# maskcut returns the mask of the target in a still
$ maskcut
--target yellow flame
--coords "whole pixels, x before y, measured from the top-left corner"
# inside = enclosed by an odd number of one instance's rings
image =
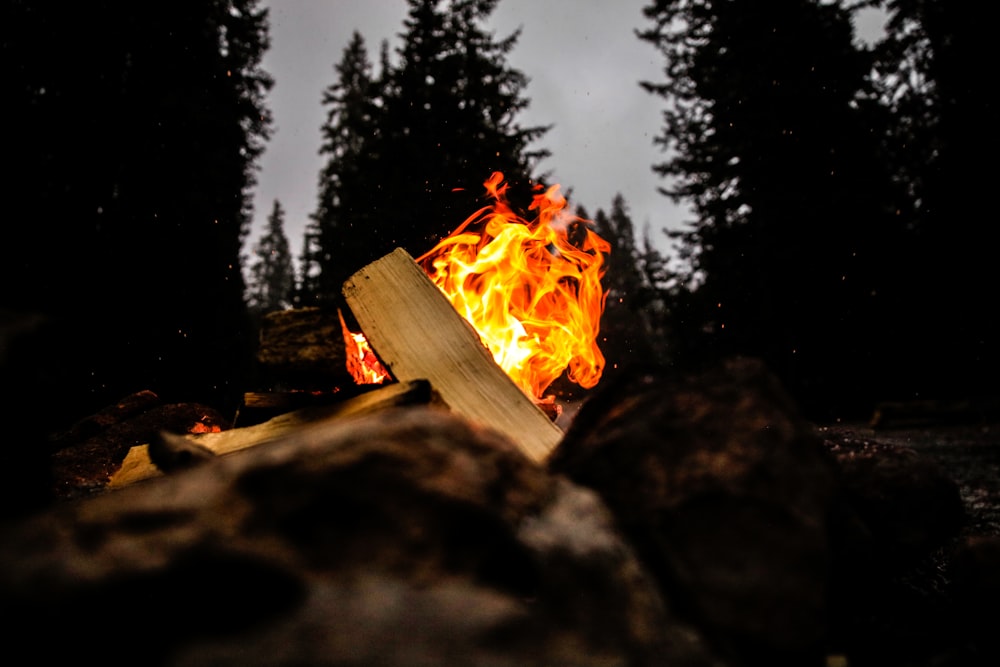
[[[417,260],[462,316],[472,324],[498,364],[528,394],[538,400],[553,381],[566,371],[569,379],[586,388],[596,385],[603,371],[604,357],[596,343],[606,295],[599,283],[604,271],[604,256],[610,249],[610,244],[588,228],[585,221],[566,212],[566,202],[557,185],[535,196],[529,209],[536,212],[536,218],[529,223],[517,215],[506,204],[507,185],[497,171],[484,184],[494,203],[474,213],[443,241]]]
[[[357,384],[380,384],[389,379],[389,373],[378,359],[363,333],[350,332],[342,313],[338,312],[347,355],[347,366],[348,370]]]

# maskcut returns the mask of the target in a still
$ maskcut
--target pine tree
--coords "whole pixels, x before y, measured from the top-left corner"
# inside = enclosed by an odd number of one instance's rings
[[[399,65],[390,74],[384,139],[396,147],[399,191],[387,192],[389,209],[400,220],[408,218],[419,223],[396,225],[402,246],[417,253],[424,252],[480,206],[483,183],[493,171],[501,171],[510,185],[514,203],[525,207],[530,200],[533,164],[548,152],[528,150],[528,145],[547,131],[546,127],[521,128],[516,117],[529,103],[522,93],[528,78],[505,63],[507,54],[515,47],[520,32],[496,41],[483,25],[495,8],[498,0],[454,0],[444,3],[427,0],[411,0]]]
[[[887,38],[878,45],[874,75],[878,100],[889,107],[894,120],[885,133],[896,181],[906,185],[912,205],[900,211],[913,231],[913,243],[899,263],[910,284],[906,311],[910,313],[909,332],[900,340],[911,358],[921,360],[912,366],[912,392],[953,397],[992,392],[993,379],[1000,368],[1000,327],[986,304],[994,300],[994,287],[999,279],[990,222],[995,217],[992,194],[997,173],[994,159],[1000,140],[995,130],[994,85],[984,73],[993,61],[992,24],[979,18],[972,3],[937,0],[891,0],[871,3],[888,11]]]
[[[65,332],[56,350],[67,358],[53,362],[62,394],[76,396],[99,408],[129,392],[146,388],[186,399],[229,401],[242,396],[241,376],[252,354],[241,267],[241,246],[247,232],[256,161],[269,134],[270,117],[263,100],[271,80],[259,65],[268,43],[267,16],[257,0],[214,0],[192,7],[163,6],[152,19],[144,6],[108,0],[85,4],[5,3],[2,40],[5,50],[7,127],[17,127],[3,157],[16,167],[8,197],[8,261],[0,262],[0,283],[23,286],[5,305],[45,313]]]
[[[250,267],[251,280],[248,290],[248,305],[254,313],[261,314],[290,307],[294,288],[294,270],[288,240],[284,230],[284,210],[276,199],[272,211],[268,219],[268,226],[266,231],[258,240],[254,247],[254,260]]]
[[[871,64],[869,55],[854,46],[850,15],[838,5],[811,0],[781,0],[764,4],[750,1],[666,0],[653,3],[644,12],[654,25],[640,36],[658,47],[666,60],[667,82],[645,86],[666,101],[665,128],[658,142],[672,152],[670,159],[655,168],[668,182],[665,192],[692,205],[698,220],[682,237],[692,262],[684,308],[691,357],[748,354],[764,358],[804,400],[818,403],[848,395],[847,383],[873,388],[871,381],[859,382],[883,361],[889,337],[885,313],[895,312],[890,260],[904,230],[893,214],[901,197],[890,181],[876,133],[870,129],[875,117],[858,104]]]
[[[360,33],[354,32],[340,62],[334,68],[338,79],[324,91],[323,104],[327,111],[327,117],[321,129],[323,140],[319,153],[328,159],[320,172],[318,205],[307,233],[304,256],[303,281],[308,284],[312,299],[317,303],[329,303],[336,300],[343,280],[356,268],[349,258],[366,255],[366,248],[373,244],[372,231],[377,227],[365,218],[363,210],[355,210],[355,201],[367,199],[364,189],[371,187],[372,174],[367,168],[370,164],[371,134],[376,131],[377,95],[365,42]]]
[[[298,263],[299,267],[298,275],[294,289],[293,304],[297,307],[304,307],[315,306],[319,304],[321,291],[319,281],[321,277],[320,260],[321,250],[318,242],[319,236],[319,224],[313,219],[308,222],[303,233],[303,243]]]
[[[653,334],[652,313],[653,286],[646,282],[641,266],[642,258],[636,244],[634,227],[623,196],[619,193],[613,198],[610,214],[599,208],[594,218],[595,232],[611,244],[611,250],[606,260],[606,271],[602,280],[602,287],[608,292],[601,322],[600,346],[607,360],[606,375],[629,366],[645,364],[663,360],[664,356]]]
[[[324,98],[329,110],[324,132],[324,153],[330,157],[322,176],[321,196],[316,215],[317,258],[321,266],[320,291],[330,295],[353,271],[400,246],[415,256],[424,253],[482,205],[483,182],[495,171],[502,171],[512,186],[512,201],[525,207],[530,200],[533,165],[547,153],[528,149],[548,128],[522,128],[516,118],[529,102],[522,94],[528,78],[505,63],[506,56],[515,46],[518,33],[497,41],[483,26],[497,0],[409,0],[410,10],[404,23],[403,42],[394,65],[383,46],[379,75],[370,77],[360,38],[353,40],[338,68],[338,81]]]

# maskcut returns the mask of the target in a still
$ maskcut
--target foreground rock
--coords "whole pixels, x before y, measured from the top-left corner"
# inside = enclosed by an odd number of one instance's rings
[[[532,464],[506,441],[439,411],[415,408],[303,430],[286,440],[209,461],[197,468],[98,497],[67,504],[8,529],[0,548],[0,597],[11,654],[31,655],[34,662],[60,661],[160,665],[594,665],[717,665],[691,627],[671,618],[655,586],[613,526],[611,516],[596,495]]]
[[[853,667],[995,664],[995,639],[983,629],[996,613],[980,610],[986,597],[1000,575],[992,541],[960,541],[967,514],[958,485],[938,461],[909,447],[858,438],[853,430],[807,424],[767,368],[752,360],[734,360],[695,375],[650,370],[605,387],[584,404],[550,462],[550,469],[600,493],[648,568],[655,574],[667,603],[706,637],[715,652],[734,665],[800,665],[849,664]]]
[[[551,469],[600,492],[668,596],[690,622],[701,628],[717,650],[735,664],[822,665],[826,660],[828,583],[832,564],[829,521],[837,494],[837,472],[813,427],[797,417],[797,411],[775,379],[756,361],[734,361],[704,374],[687,377],[651,372],[605,388],[582,408],[551,461]]]

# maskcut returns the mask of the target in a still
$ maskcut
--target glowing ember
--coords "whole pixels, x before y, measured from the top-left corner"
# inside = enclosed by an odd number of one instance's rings
[[[207,424],[203,421],[196,421],[188,430],[188,432],[193,434],[208,433],[221,432],[221,427],[218,425],[211,425]],[[206,417],[202,419],[208,419]]]
[[[596,343],[606,296],[599,283],[604,271],[604,257],[611,245],[588,228],[585,222],[564,210],[566,202],[557,185],[535,196],[529,210],[537,212],[537,217],[529,223],[510,210],[505,197],[508,186],[497,171],[484,184],[495,203],[476,212],[432,250],[416,259],[461,315],[473,325],[499,365],[529,395],[540,401],[546,388],[567,369],[569,379],[586,388],[594,386],[601,377],[605,360]]]

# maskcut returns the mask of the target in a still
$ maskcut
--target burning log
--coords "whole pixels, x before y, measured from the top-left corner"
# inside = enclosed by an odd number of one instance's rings
[[[542,461],[562,438],[562,431],[511,379],[498,365],[479,337],[405,250],[399,249],[361,269],[344,283],[344,298],[381,362],[398,381],[428,380],[436,393],[452,411],[476,422],[490,426],[510,438],[533,460]]]
[[[542,408],[498,365],[480,337],[406,251],[399,249],[360,270],[343,285],[344,300],[364,334],[362,341],[376,350],[379,362],[397,382],[329,406],[303,408],[276,416],[262,423],[217,433],[181,436],[190,442],[157,434],[149,443],[133,447],[109,482],[108,488],[126,486],[211,457],[259,445],[316,420],[339,418],[389,406],[431,401],[431,393],[457,414],[494,429],[512,439],[532,461],[542,462],[562,438],[562,431]],[[343,319],[311,308],[299,312],[270,316],[263,332],[259,361],[269,369],[293,367],[304,371],[317,356],[344,366],[337,375],[328,364],[319,363],[318,376],[332,378],[346,376],[355,337]],[[261,397],[255,395],[245,408],[260,410]],[[351,384],[361,380],[356,373]]]
[[[363,268],[342,286],[347,307],[338,317],[344,345],[329,346],[335,327],[333,314],[308,309],[291,317],[287,312],[270,316],[262,333],[261,368],[310,367],[308,350],[336,347],[339,371],[346,369],[357,384],[380,383],[391,377],[398,381],[426,380],[453,411],[508,434],[534,461],[542,461],[563,436],[554,422],[562,410],[552,395],[543,394],[561,375],[585,388],[592,388],[601,376],[605,360],[596,343],[605,295],[600,283],[608,243],[587,227],[587,222],[565,211],[566,201],[555,186],[534,196],[530,209],[538,213],[533,221],[524,220],[507,205],[503,175],[497,171],[483,184],[494,203],[473,213],[459,227],[415,262],[402,248]],[[267,408],[272,410],[300,397],[267,395]],[[314,332],[302,337],[302,322],[325,332],[317,342]],[[259,407],[262,395],[247,395]],[[352,318],[352,330],[345,323],[344,314]]]

